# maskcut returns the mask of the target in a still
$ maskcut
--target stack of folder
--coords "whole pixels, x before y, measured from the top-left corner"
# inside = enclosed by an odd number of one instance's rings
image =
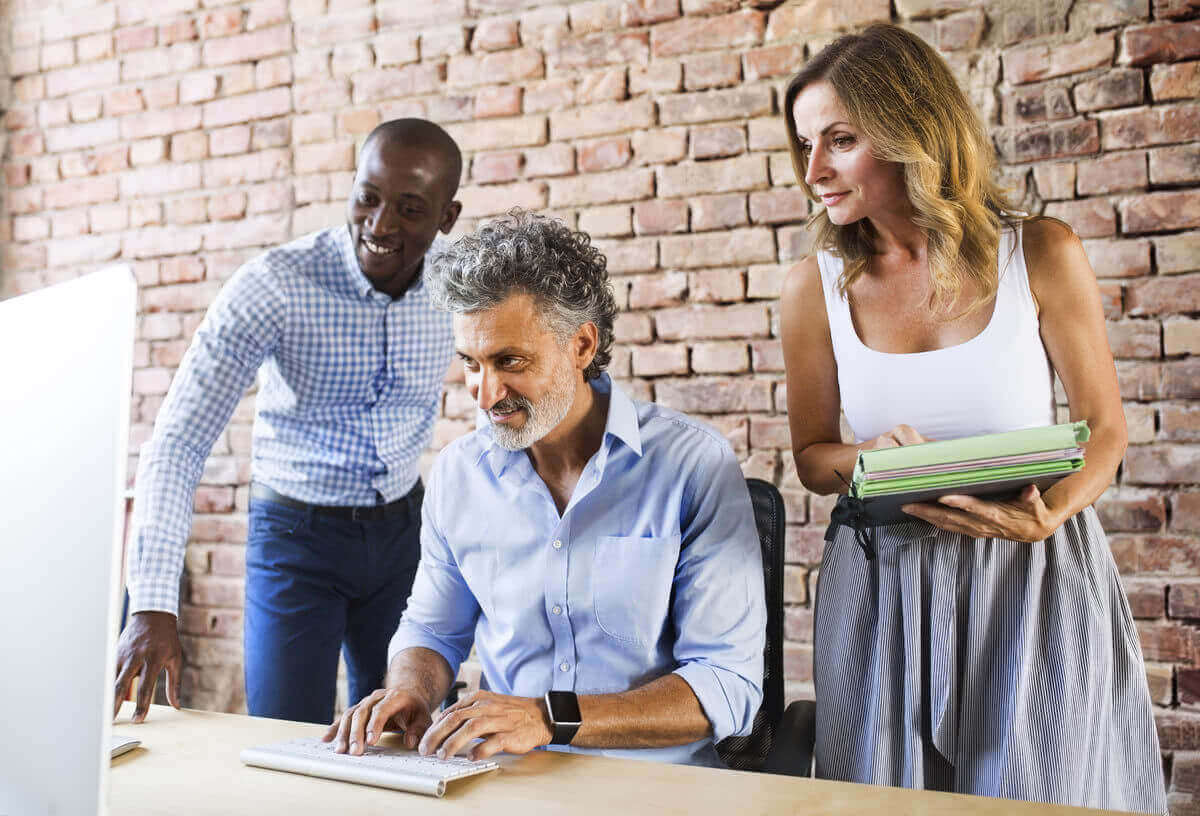
[[[861,501],[866,524],[888,524],[912,519],[900,510],[900,506],[914,502],[935,501],[938,497],[951,494],[974,495],[984,498],[1007,498],[1017,495],[1026,485],[1035,484],[1043,491],[1062,478],[1084,468],[1084,454],[1080,445],[1091,436],[1086,421],[860,452],[853,474],[849,495]]]

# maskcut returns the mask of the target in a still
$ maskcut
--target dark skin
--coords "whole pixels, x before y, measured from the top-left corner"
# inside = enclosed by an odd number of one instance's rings
[[[461,203],[452,199],[459,179],[455,161],[443,150],[421,144],[411,144],[384,137],[373,137],[364,145],[347,206],[348,227],[360,267],[374,288],[394,298],[402,297],[422,269],[424,257],[438,232],[450,233],[461,211]],[[132,723],[145,721],[161,671],[167,670],[167,701],[178,709],[183,658],[175,614],[161,611],[134,612],[118,643],[113,717],[115,718],[134,678],[141,677]]]

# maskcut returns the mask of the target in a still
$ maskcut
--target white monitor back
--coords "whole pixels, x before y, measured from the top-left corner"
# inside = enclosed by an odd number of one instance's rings
[[[4,583],[0,593],[0,699],[5,707],[0,745],[0,814],[89,814],[106,812],[107,786],[123,511],[137,289],[128,267],[115,267],[0,303],[0,575]]]

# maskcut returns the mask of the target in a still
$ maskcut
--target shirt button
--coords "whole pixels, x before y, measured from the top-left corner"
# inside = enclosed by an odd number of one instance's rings
[[[552,613],[555,615],[559,615],[562,613],[562,609],[560,605],[556,605],[552,607]]]
[[[561,549],[563,545],[561,540],[556,539],[552,542],[552,546],[556,549]]]
[[[563,661],[559,667],[562,672],[566,672],[570,669],[569,663]]]

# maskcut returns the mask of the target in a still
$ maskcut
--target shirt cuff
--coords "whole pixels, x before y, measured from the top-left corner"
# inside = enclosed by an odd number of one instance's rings
[[[429,649],[441,655],[450,668],[451,676],[457,678],[460,666],[467,656],[448,645],[443,641],[419,625],[402,620],[389,644],[386,663],[389,667],[396,654],[408,648],[421,647]]]
[[[146,581],[130,581],[126,586],[129,596],[129,614],[146,611],[159,611],[178,616],[179,602],[179,590],[178,581]]]
[[[729,736],[744,736],[750,732],[753,721],[753,715],[739,719],[735,710],[743,706],[735,706],[729,698],[717,672],[713,667],[700,662],[690,662],[679,667],[673,671],[689,684],[699,701],[704,713],[709,720],[713,730],[712,741],[716,743]]]

